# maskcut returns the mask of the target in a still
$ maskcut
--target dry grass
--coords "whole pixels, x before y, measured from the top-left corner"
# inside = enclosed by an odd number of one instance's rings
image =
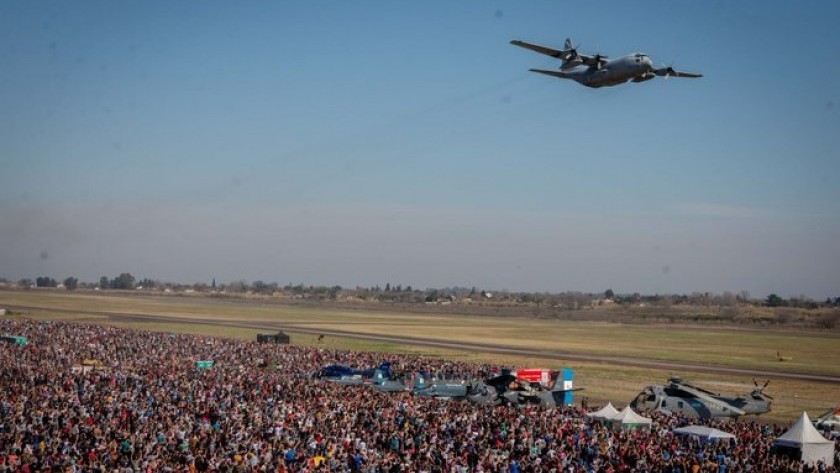
[[[395,335],[465,343],[501,345],[509,347],[593,355],[617,356],[769,370],[781,370],[833,375],[840,375],[840,333],[797,330],[746,329],[737,327],[668,325],[534,319],[517,317],[346,311],[250,304],[246,301],[161,297],[111,296],[46,292],[0,292],[0,305],[15,305],[76,311],[113,312],[229,322],[265,322],[317,330],[336,330],[367,335]],[[780,364],[776,357],[777,350],[790,360]]]

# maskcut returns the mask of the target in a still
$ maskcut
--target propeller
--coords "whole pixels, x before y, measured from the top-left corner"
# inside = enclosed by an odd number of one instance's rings
[[[603,60],[607,58],[607,56],[603,56],[598,53],[594,56],[595,66],[597,70],[599,70],[603,67],[604,63],[604,61]]]
[[[763,390],[769,385],[770,381],[769,378],[760,388],[758,383],[754,378],[753,380],[754,384],[756,388],[753,390],[751,394],[755,395],[759,395],[767,398],[772,400],[774,398],[771,396],[763,393]]]
[[[601,69],[605,63],[604,59],[608,59],[608,56],[604,56],[600,54],[600,49],[596,47],[596,53],[593,58],[594,62],[595,62],[594,66],[597,70],[601,70]]]
[[[579,59],[579,55],[578,50],[580,48],[581,44],[580,43],[575,46],[565,49],[568,54],[568,56],[567,61],[571,62]]]
[[[571,42],[567,40],[563,54],[565,58],[562,65],[561,64],[561,69],[569,69],[577,66],[581,64],[582,60],[578,52],[578,48],[582,45],[579,44],[574,47]]]

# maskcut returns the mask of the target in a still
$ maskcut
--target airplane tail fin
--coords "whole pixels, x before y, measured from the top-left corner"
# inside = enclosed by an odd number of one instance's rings
[[[573,371],[568,368],[563,368],[557,372],[557,376],[554,383],[551,388],[551,391],[556,392],[565,392],[578,391],[583,389],[581,388],[574,388],[573,383]]]
[[[388,361],[383,361],[380,365],[377,371],[380,371],[384,378],[391,378],[391,369],[390,371],[391,363]]]
[[[413,384],[413,388],[418,390],[425,389],[426,387],[425,375],[421,372],[415,376]]]
[[[568,368],[563,368],[557,372],[557,376],[551,390],[556,401],[565,405],[571,405],[573,400],[573,392],[576,391],[582,390],[582,388],[573,388],[573,371]]]
[[[376,369],[374,372],[373,381],[372,379],[373,384],[383,384],[385,380],[384,372],[380,369]]]

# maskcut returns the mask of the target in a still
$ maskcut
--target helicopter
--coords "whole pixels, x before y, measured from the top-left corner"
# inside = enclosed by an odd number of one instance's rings
[[[840,437],[840,405],[820,415],[814,422],[815,427],[829,431],[831,431],[835,436]]]
[[[749,393],[733,397],[712,392],[685,381],[677,376],[672,376],[665,385],[648,386],[630,403],[631,407],[637,410],[648,409],[656,409],[664,412],[681,414],[702,419],[709,418],[718,418],[737,417],[745,415],[756,415],[769,412],[771,407],[772,397],[762,393],[769,383],[769,379],[762,387],[754,380],[755,388]]]

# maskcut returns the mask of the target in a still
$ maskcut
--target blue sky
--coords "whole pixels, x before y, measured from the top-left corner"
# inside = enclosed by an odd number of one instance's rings
[[[8,278],[76,275],[89,281],[128,270],[137,276],[186,282],[241,279],[342,285],[400,283],[418,287],[458,285],[517,290],[646,292],[739,291],[820,297],[840,295],[840,159],[840,113],[837,2],[648,2],[644,4],[573,2],[45,2],[0,3],[0,275]],[[597,90],[527,72],[530,67],[557,67],[552,59],[507,44],[512,38],[559,47],[570,35],[584,52],[614,56],[642,50],[661,63],[706,74],[701,80],[658,80]]]

